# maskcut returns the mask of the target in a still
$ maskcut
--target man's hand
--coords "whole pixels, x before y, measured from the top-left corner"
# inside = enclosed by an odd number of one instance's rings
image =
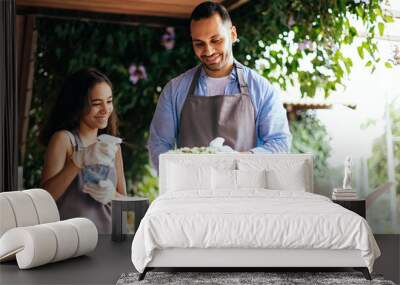
[[[220,137],[217,137],[210,142],[209,146],[213,148],[218,152],[223,153],[232,153],[237,152],[231,148],[231,147],[227,145],[223,145],[225,139]]]

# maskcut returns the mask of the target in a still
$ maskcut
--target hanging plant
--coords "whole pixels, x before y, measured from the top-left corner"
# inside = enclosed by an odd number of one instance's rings
[[[235,56],[240,60],[251,67],[258,68],[260,73],[274,83],[285,89],[290,85],[299,84],[303,96],[313,97],[319,88],[327,96],[339,86],[342,86],[343,80],[350,73],[353,63],[352,59],[344,55],[341,50],[343,46],[352,44],[356,37],[360,36],[360,32],[355,26],[357,22],[364,31],[362,35],[363,39],[357,49],[359,56],[363,59],[369,57],[366,63],[366,67],[374,71],[377,63],[381,62],[375,37],[377,33],[382,36],[384,32],[385,24],[394,21],[387,9],[383,9],[381,0],[356,0],[352,1],[338,0],[334,1],[330,0],[279,0],[272,1],[252,0],[232,12],[232,20],[237,27],[241,42],[235,48]],[[305,59],[311,67],[304,70],[300,69],[301,64]],[[262,62],[261,69],[258,62],[261,58]],[[389,67],[390,63],[384,64]]]

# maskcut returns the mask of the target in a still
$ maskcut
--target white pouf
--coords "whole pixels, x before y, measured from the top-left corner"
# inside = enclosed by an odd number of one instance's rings
[[[77,218],[61,221],[56,203],[50,194],[46,191],[42,189],[31,189],[29,190],[0,193],[0,262],[9,260],[16,259],[20,269],[26,269],[83,255],[95,249],[98,241],[98,232],[94,223],[88,219],[84,218]]]

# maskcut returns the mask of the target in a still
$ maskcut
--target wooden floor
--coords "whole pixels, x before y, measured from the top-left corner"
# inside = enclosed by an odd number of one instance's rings
[[[0,265],[0,285],[23,284],[115,284],[119,277],[122,273],[134,271],[130,256],[131,242],[131,238],[119,243],[112,242],[110,236],[100,236],[98,245],[95,251],[88,255],[28,270],[19,270],[15,262],[8,262]],[[375,261],[374,272],[383,274],[385,278],[393,281],[398,284],[400,280],[400,235],[374,235],[382,252],[382,256]]]

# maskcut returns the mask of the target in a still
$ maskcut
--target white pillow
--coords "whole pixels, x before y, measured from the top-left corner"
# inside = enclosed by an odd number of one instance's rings
[[[228,190],[232,191],[237,190],[243,188],[267,188],[267,179],[265,170],[237,170],[221,169],[217,169],[213,168],[212,173],[213,189],[216,191],[224,191]]]
[[[216,191],[226,190],[230,190],[231,191],[236,190],[237,186],[236,177],[236,170],[226,169],[220,169],[212,168],[212,173],[213,189]]]
[[[236,170],[237,181],[237,185],[238,189],[243,188],[267,188],[267,180],[266,171],[264,170]]]
[[[167,181],[167,185],[168,191],[179,191],[192,190],[211,189],[212,185],[211,180],[211,167],[201,166],[197,166],[172,163],[169,163],[167,172],[168,174]]]
[[[238,169],[243,170],[256,170],[265,169],[267,173],[267,189],[276,190],[310,191],[313,187],[309,184],[313,182],[309,178],[310,172],[309,165],[309,161],[297,156],[290,157],[290,154],[286,157],[273,156],[269,157],[257,157],[256,155],[252,158],[242,158],[238,160]]]
[[[266,171],[267,179],[268,183],[267,184],[267,189],[278,190],[301,191],[306,191],[305,186],[307,183],[304,171],[303,164],[293,168],[289,171],[280,171],[276,169],[270,169]]]

